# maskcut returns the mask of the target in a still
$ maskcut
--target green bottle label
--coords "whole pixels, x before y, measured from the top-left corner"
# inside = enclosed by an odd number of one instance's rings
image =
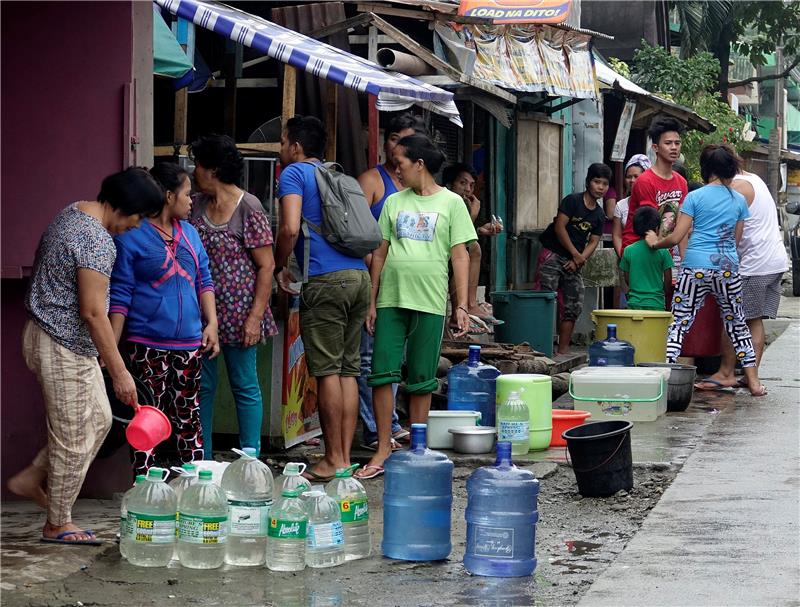
[[[284,520],[275,518],[271,518],[269,523],[268,534],[269,537],[279,539],[290,539],[305,540],[307,535],[307,521],[298,521]]]
[[[127,521],[126,529],[129,535],[130,540],[135,542],[159,544],[168,544],[174,542],[175,538],[175,517],[170,515],[155,515],[133,512],[129,511]]]
[[[367,521],[369,517],[368,503],[366,498],[359,498],[351,500],[346,499],[341,501],[340,504],[341,519],[342,523],[354,523]]]
[[[180,513],[179,524],[179,537],[180,541],[198,544],[222,544],[226,542],[228,526],[228,516],[195,516],[184,513]]]

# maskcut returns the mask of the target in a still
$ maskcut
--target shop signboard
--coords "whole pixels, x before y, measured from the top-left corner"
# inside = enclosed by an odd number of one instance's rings
[[[554,24],[564,22],[569,14],[572,0],[461,0],[458,13],[463,16],[480,17],[491,19],[498,24],[521,23],[538,24]]]

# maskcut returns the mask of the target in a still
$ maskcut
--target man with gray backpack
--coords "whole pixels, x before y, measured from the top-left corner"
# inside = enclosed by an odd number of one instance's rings
[[[341,172],[336,165],[322,164],[327,137],[323,122],[312,116],[296,116],[287,121],[281,137],[280,159],[283,168],[279,180],[280,221],[276,249],[276,274],[279,286],[285,291],[293,293],[289,285],[294,279],[285,267],[292,249],[303,272],[303,284],[300,293],[300,330],[309,372],[318,382],[318,406],[326,453],[324,459],[303,474],[312,482],[326,482],[332,478],[336,470],[350,465],[350,451],[358,417],[358,395],[357,378],[360,374],[360,338],[370,299],[370,280],[363,257],[377,247],[381,239],[380,231],[357,181]]]

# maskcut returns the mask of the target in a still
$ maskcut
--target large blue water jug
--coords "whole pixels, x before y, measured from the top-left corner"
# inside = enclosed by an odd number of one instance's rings
[[[536,568],[535,547],[535,534],[538,517],[537,503],[539,488],[539,482],[532,472],[517,468],[511,461],[511,442],[498,442],[496,451],[497,455],[495,466],[481,467],[470,476],[467,482],[468,503],[465,513],[467,525],[467,537],[464,565],[468,572],[477,575],[504,577],[530,576]]]
[[[426,448],[426,424],[411,424],[411,450],[394,452],[385,462],[384,496],[384,507],[382,551],[385,556],[396,559],[416,561],[445,560],[451,552],[451,523],[453,463],[443,454]]]
[[[616,334],[617,327],[616,324],[607,324],[607,338],[604,340],[598,340],[591,344],[589,348],[589,366],[634,366],[634,358],[635,350],[632,344],[626,341],[617,339]]]
[[[480,362],[480,345],[469,345],[468,361],[452,366],[448,372],[448,410],[479,411],[481,415],[481,425],[494,427],[496,414],[495,391],[495,380],[501,374],[497,368]]]

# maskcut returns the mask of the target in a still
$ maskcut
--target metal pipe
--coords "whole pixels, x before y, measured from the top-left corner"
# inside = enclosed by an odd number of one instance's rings
[[[378,64],[389,69],[411,76],[417,76],[437,73],[435,69],[416,56],[384,47],[377,50],[377,60]]]

